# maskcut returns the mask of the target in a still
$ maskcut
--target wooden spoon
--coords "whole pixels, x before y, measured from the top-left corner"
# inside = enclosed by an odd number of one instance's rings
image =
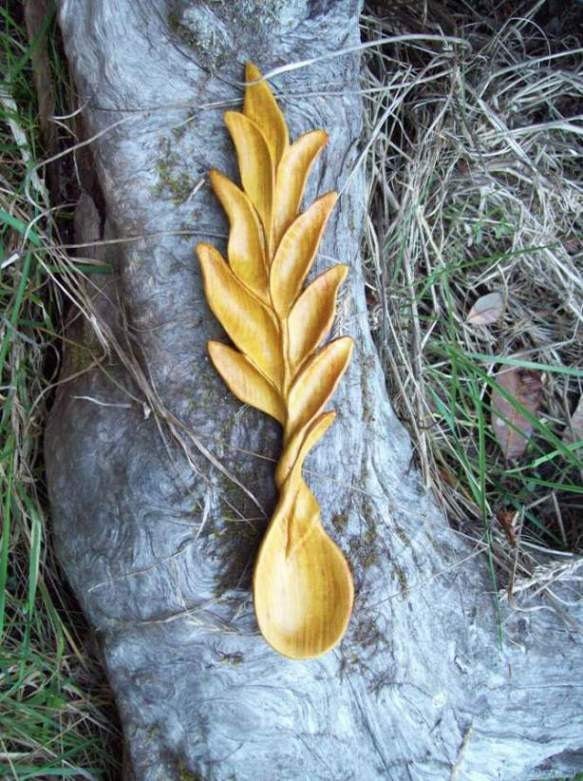
[[[353,601],[353,586],[351,574],[344,556],[338,547],[328,536],[319,522],[313,522],[312,531],[290,553],[286,553],[286,530],[287,519],[283,516],[275,516],[261,546],[254,573],[254,595],[256,615],[260,629],[267,642],[282,655],[295,659],[316,657],[330,650],[342,638],[350,618]]]
[[[220,342],[209,342],[209,356],[230,389],[240,400],[274,417],[284,430],[283,452],[275,474],[280,498],[260,551],[254,574],[255,607],[260,630],[273,648],[290,658],[307,658],[320,655],[336,644],[346,629],[353,602],[352,577],[343,555],[321,526],[319,505],[301,475],[305,457],[329,428],[336,415],[324,410],[349,363],[353,346],[351,338],[341,337],[321,346],[332,328],[338,291],[349,269],[342,264],[333,266],[304,286],[315,259],[325,226],[338,197],[335,191],[322,195],[301,214],[299,210],[309,170],[327,142],[326,132],[317,129],[290,143],[285,119],[270,90],[255,67],[248,64],[244,111],[226,111],[225,120],[237,151],[242,189],[215,170],[209,179],[230,221],[227,261],[213,246],[202,244],[197,247],[207,301],[237,349]]]

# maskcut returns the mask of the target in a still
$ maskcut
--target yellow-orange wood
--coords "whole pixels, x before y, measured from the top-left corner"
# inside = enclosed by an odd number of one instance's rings
[[[237,151],[242,187],[238,187],[217,171],[211,172],[211,184],[229,218],[231,228],[226,261],[214,247],[200,243],[197,248],[208,304],[237,348],[209,341],[210,358],[232,392],[241,400],[274,417],[283,426],[283,450],[275,475],[280,497],[256,561],[253,584],[255,609],[261,633],[275,650],[293,659],[316,657],[332,648],[343,637],[352,611],[353,581],[344,555],[322,528],[319,504],[302,477],[304,459],[334,421],[335,413],[324,410],[348,365],[352,350],[352,340],[344,336],[321,346],[333,323],[338,290],[347,273],[347,266],[335,265],[304,287],[328,219],[337,197],[336,193],[325,194],[299,215],[299,210],[307,177],[312,165],[328,140],[325,131],[315,129],[290,144],[285,120],[270,89],[254,64],[246,65],[247,83],[243,113],[228,111],[224,117]]]

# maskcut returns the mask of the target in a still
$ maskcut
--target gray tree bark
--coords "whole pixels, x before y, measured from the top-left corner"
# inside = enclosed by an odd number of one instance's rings
[[[277,428],[264,416],[237,403],[208,362],[205,342],[221,332],[205,303],[193,247],[201,239],[225,246],[226,222],[207,184],[195,188],[212,166],[236,178],[236,162],[222,119],[223,108],[239,104],[244,61],[253,60],[264,70],[359,44],[357,0],[201,2],[190,0],[60,0],[60,25],[90,134],[106,131],[93,143],[97,176],[102,189],[106,239],[144,237],[107,246],[114,274],[92,292],[99,319],[134,358],[130,370],[115,351],[91,367],[86,357],[96,346],[93,328],[76,320],[69,333],[88,349],[67,349],[61,384],[46,433],[46,452],[55,542],[62,565],[99,639],[121,716],[135,779],[440,779],[543,779],[583,769],[582,655],[580,634],[549,611],[495,613],[485,559],[451,529],[421,485],[411,463],[411,446],[387,399],[384,380],[368,328],[359,253],[365,203],[363,171],[354,171],[361,130],[358,54],[344,54],[286,73],[274,80],[293,135],[321,126],[331,134],[328,148],[311,181],[308,199],[331,188],[343,192],[318,259],[317,272],[339,260],[351,264],[338,330],[353,336],[358,349],[334,401],[340,418],[310,458],[306,477],[322,505],[324,525],[345,551],[353,570],[358,595],[348,635],[338,649],[314,661],[294,662],[274,654],[257,632],[248,588],[254,554],[274,504],[273,470],[280,443]],[[145,379],[153,391],[144,397]],[[499,644],[498,619],[505,639]]]

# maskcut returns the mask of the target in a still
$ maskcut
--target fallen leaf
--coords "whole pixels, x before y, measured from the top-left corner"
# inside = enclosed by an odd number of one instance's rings
[[[576,408],[571,417],[569,422],[564,431],[562,436],[563,442],[572,443],[583,440],[583,394],[580,398]]]
[[[574,443],[583,440],[583,395],[580,396],[578,404],[562,434],[562,440],[567,444]],[[583,480],[583,466],[580,470],[581,479]],[[577,448],[578,453],[581,453],[583,446],[581,448]]]
[[[512,546],[516,546],[516,534],[515,529],[519,513],[514,510],[498,510],[496,517],[503,529],[509,542]]]
[[[497,441],[507,460],[517,459],[523,454],[533,430],[531,422],[506,398],[498,390],[494,388],[491,399],[491,415],[492,425]],[[518,367],[506,367],[497,374],[495,378],[498,385],[506,391],[518,403],[533,415],[538,411],[542,397],[542,376],[540,372]]]
[[[578,238],[570,238],[564,240],[563,244],[567,252],[571,254],[576,254],[580,252],[583,246],[583,242]]]
[[[496,322],[502,314],[504,309],[504,299],[502,293],[496,291],[480,297],[474,304],[466,318],[466,322],[475,325],[487,325]]]

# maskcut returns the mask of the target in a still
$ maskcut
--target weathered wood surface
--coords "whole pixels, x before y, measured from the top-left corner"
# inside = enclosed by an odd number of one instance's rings
[[[353,268],[342,300],[339,330],[356,338],[357,353],[334,401],[340,417],[308,462],[309,478],[323,509],[323,521],[351,561],[358,593],[348,637],[339,649],[313,662],[292,662],[273,653],[258,634],[248,593],[253,555],[273,505],[273,461],[280,445],[276,426],[254,410],[239,407],[207,361],[205,342],[221,332],[205,303],[193,247],[198,240],[224,241],[227,226],[207,183],[188,196],[211,166],[235,177],[235,157],[221,118],[225,105],[240,102],[243,62],[251,58],[264,70],[359,43],[358,4],[352,0],[209,3],[132,0],[60,0],[60,20],[66,49],[91,133],[127,119],[93,144],[104,201],[107,238],[151,234],[142,240],[112,245],[107,253],[116,270],[95,301],[101,316],[129,343],[162,403],[256,497],[261,510],[192,444],[192,464],[154,412],[146,418],[138,390],[116,357],[60,386],[48,429],[46,443],[55,540],[64,569],[99,639],[120,710],[134,776],[148,781],[189,777],[211,779],[508,779],[549,778],[583,768],[583,659],[580,634],[549,611],[503,613],[504,644],[500,647],[485,560],[451,530],[421,486],[412,467],[409,440],[392,412],[368,327],[359,255],[365,193],[362,170],[353,175],[361,129],[358,55],[327,59],[275,79],[293,136],[321,126],[330,132],[330,145],[311,180],[308,199],[333,187],[343,191],[317,263],[317,271],[341,260]],[[82,369],[82,353],[68,351],[62,376]],[[89,341],[91,330],[76,323],[76,336]]]

